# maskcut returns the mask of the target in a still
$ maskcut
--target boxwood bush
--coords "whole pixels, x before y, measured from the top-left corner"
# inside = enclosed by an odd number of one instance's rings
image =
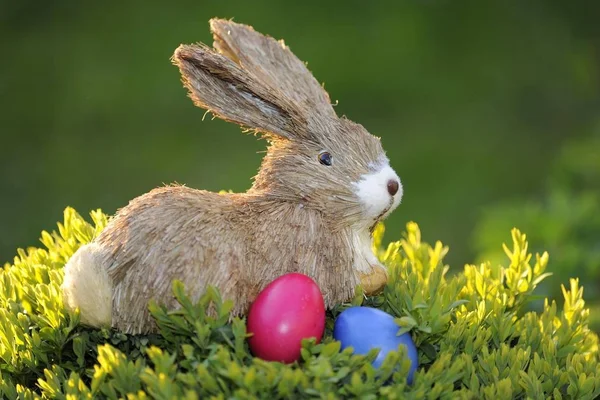
[[[592,399],[600,394],[600,372],[597,335],[588,329],[589,314],[583,299],[583,289],[575,278],[564,288],[560,309],[554,300],[545,300],[542,312],[528,312],[524,306],[534,298],[534,289],[547,275],[548,253],[530,255],[525,235],[513,228],[511,245],[503,247],[506,255],[505,267],[489,264],[469,265],[451,277],[443,260],[449,249],[438,242],[431,245],[422,240],[417,223],[408,223],[402,239],[382,247],[383,225],[377,229],[375,246],[378,256],[389,269],[390,279],[382,294],[368,298],[358,291],[354,300],[328,311],[327,328],[322,342],[304,341],[301,361],[288,365],[253,358],[247,347],[245,319],[229,318],[232,302],[223,300],[213,287],[197,302],[191,302],[182,283],[173,282],[173,292],[182,307],[171,312],[154,303],[149,305],[161,333],[143,336],[128,336],[112,330],[93,330],[78,324],[78,315],[64,310],[59,287],[63,278],[63,266],[78,247],[94,238],[106,224],[108,217],[99,210],[91,213],[91,224],[69,207],[56,231],[40,235],[44,247],[19,250],[12,265],[6,264],[0,274],[0,396],[10,399],[54,398],[59,399],[105,398],[110,399],[212,399],[366,398],[452,399],[555,398]],[[331,330],[337,314],[354,303],[380,308],[394,315],[401,332],[410,332],[419,349],[420,365],[412,385],[406,383],[405,376],[409,366],[402,347],[389,354],[380,370],[370,365],[376,354],[352,355],[349,349],[340,352],[340,344],[332,339]],[[216,316],[207,316],[207,307],[216,307]]]
[[[527,232],[534,250],[540,251],[544,249],[553,255],[552,269],[554,274],[538,287],[538,294],[553,298],[559,297],[561,284],[568,285],[571,277],[576,276],[586,285],[586,299],[593,313],[590,325],[594,331],[600,332],[600,158],[600,120],[595,134],[585,138],[569,140],[552,164],[552,171],[544,185],[544,189],[538,196],[522,198],[505,199],[485,208],[474,230],[472,243],[478,259],[498,263],[503,261],[504,255],[496,244],[506,238],[509,228],[518,221],[520,228]],[[543,305],[536,301],[530,309],[539,311]]]

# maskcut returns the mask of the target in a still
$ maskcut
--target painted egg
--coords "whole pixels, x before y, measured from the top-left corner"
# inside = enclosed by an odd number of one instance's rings
[[[250,349],[254,355],[268,361],[277,361],[285,363],[292,363],[300,358],[302,340],[306,338],[316,338],[318,344],[322,338],[325,325],[325,309],[323,296],[317,284],[308,276],[298,273],[290,273],[277,278],[261,291],[250,307],[247,319],[247,331],[253,335],[249,338]]]
[[[400,328],[394,321],[394,317],[386,312],[371,307],[352,307],[343,311],[336,319],[334,326],[333,337],[341,343],[341,349],[352,347],[355,354],[367,354],[372,348],[380,348],[377,358],[373,362],[373,366],[377,368],[381,365],[389,352],[397,350],[399,345],[404,345],[407,350],[407,355],[411,361],[411,365],[407,379],[408,384],[412,383],[414,373],[418,366],[418,358],[417,349],[409,333],[405,333],[399,336],[397,334]]]

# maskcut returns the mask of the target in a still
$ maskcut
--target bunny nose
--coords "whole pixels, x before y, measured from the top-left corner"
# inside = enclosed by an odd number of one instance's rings
[[[388,181],[387,186],[388,191],[391,196],[393,196],[398,192],[399,188],[399,184],[397,180],[392,179]]]

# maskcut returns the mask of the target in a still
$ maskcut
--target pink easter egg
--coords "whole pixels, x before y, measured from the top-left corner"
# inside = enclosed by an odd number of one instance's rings
[[[318,286],[313,279],[303,274],[297,273],[290,273],[277,278],[262,290],[250,307],[247,319],[247,329],[252,335],[249,339],[249,345],[253,355],[268,361],[276,361],[286,363],[292,363],[300,358],[301,346],[301,341],[306,338],[316,338],[318,343],[322,338],[325,325],[325,309],[323,296]]]

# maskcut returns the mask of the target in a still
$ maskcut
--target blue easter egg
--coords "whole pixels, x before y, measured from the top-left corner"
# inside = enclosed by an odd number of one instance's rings
[[[394,321],[394,317],[386,312],[371,307],[352,307],[343,311],[337,318],[334,325],[333,338],[341,343],[341,349],[352,347],[355,354],[367,354],[372,348],[380,348],[377,358],[373,362],[373,366],[377,368],[381,365],[389,352],[397,350],[399,345],[404,345],[407,349],[407,354],[411,362],[411,366],[407,378],[408,384],[412,383],[414,373],[418,366],[418,356],[417,349],[409,333],[405,333],[399,336],[397,334],[400,328]]]

